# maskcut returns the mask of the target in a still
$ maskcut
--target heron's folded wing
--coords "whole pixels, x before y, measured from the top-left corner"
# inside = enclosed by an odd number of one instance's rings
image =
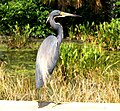
[[[47,56],[47,66],[49,74],[53,74],[52,73],[56,65],[59,58],[59,50],[58,41],[56,37],[55,38],[53,41],[51,41],[49,48],[49,50]]]

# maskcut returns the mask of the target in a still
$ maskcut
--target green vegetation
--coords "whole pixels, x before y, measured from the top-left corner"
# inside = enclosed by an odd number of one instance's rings
[[[29,25],[30,35],[28,36],[40,37],[44,37],[54,32],[49,28],[46,25],[46,20],[48,16],[49,12],[51,12],[51,10],[53,10],[57,9],[73,13],[75,13],[82,16],[82,18],[77,20],[71,19],[70,18],[65,20],[61,20],[66,27],[65,30],[66,35],[70,26],[72,26],[80,24],[80,23],[85,24],[88,22],[90,23],[95,22],[95,24],[103,23],[105,21],[110,22],[112,18],[116,17],[117,18],[119,14],[120,11],[119,6],[120,2],[117,0],[113,1],[105,0],[104,1],[100,0],[92,0],[91,2],[86,0],[78,0],[74,0],[67,2],[69,1],[63,0],[62,2],[58,0],[1,0],[0,3],[0,35],[8,35],[10,36],[14,35],[14,30],[16,30],[16,24],[19,29],[19,32],[21,35],[24,34],[25,27]],[[68,24],[70,25],[65,25]],[[116,6],[115,4],[116,2]]]
[[[26,30],[26,27],[29,28],[30,32],[29,36],[36,36],[43,37],[51,32],[49,28],[47,27],[46,26],[46,20],[48,16],[49,12],[50,10],[51,12],[51,8],[41,4],[40,2],[35,2],[31,0],[11,0],[8,2],[4,3],[0,3],[0,34],[6,35],[10,35],[10,36],[15,34],[15,31],[20,31],[17,33],[20,33],[20,35],[24,34],[25,31],[23,30]],[[26,26],[30,25],[29,26],[29,27]],[[17,25],[17,30],[16,28]],[[18,29],[19,27],[19,30]]]
[[[50,83],[48,83],[47,88],[41,88],[38,92],[35,88],[35,61],[37,50],[39,48],[29,49],[30,50],[25,49],[17,50],[19,51],[10,50],[4,54],[4,62],[2,62],[0,69],[0,99],[17,100],[28,100],[51,101],[58,102],[69,101],[92,102],[120,102],[119,94],[120,94],[120,59],[120,53],[118,52],[108,52],[103,50],[101,46],[95,45],[94,43],[90,44],[91,43],[80,44],[82,45],[75,43],[62,43],[61,50],[61,55],[58,63],[53,73],[52,79]],[[38,44],[36,44],[36,47],[38,47]]]
[[[79,27],[77,24],[76,28],[73,29],[73,27],[70,27],[69,30],[69,36],[71,39],[75,39],[75,38],[79,40],[79,39],[84,41],[93,42],[93,41],[97,43],[96,44],[102,45],[102,47],[107,49],[108,50],[119,50],[120,48],[120,23],[119,19],[112,19],[110,23],[106,22],[98,24],[100,25],[95,25],[94,22],[90,25],[88,21],[87,24],[88,25],[81,25],[80,23]],[[95,27],[93,28],[90,27]]]

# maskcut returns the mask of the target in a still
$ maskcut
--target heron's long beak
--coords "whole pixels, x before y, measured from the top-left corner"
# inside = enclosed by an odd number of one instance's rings
[[[61,11],[59,15],[60,16],[55,16],[54,19],[60,17],[72,16],[75,17],[82,17],[79,15],[74,14],[63,12]],[[46,24],[49,20],[50,18],[50,15],[47,19]]]
[[[61,17],[69,16],[78,17],[82,17],[80,15],[72,14],[64,12],[61,11],[60,13]]]

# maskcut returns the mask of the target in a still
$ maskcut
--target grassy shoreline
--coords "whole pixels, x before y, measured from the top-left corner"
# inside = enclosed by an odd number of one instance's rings
[[[57,65],[53,73],[50,84],[49,82],[46,89],[45,87],[41,88],[40,90],[36,90],[35,87],[35,61],[37,50],[39,45],[37,43],[34,47],[36,48],[29,49],[26,54],[25,50],[24,49],[22,53],[20,50],[15,53],[14,52],[13,58],[10,59],[11,55],[9,55],[10,53],[10,49],[8,54],[4,60],[8,63],[4,65],[4,67],[0,66],[0,99],[11,100],[36,100],[43,101],[64,102],[68,101],[91,102],[113,102],[117,103],[120,102],[120,56],[119,58],[120,51],[116,52],[104,51],[100,46],[96,46],[93,42],[93,44],[85,44],[81,46],[81,45],[74,43],[62,43],[61,50],[61,55]],[[13,59],[18,62],[13,63]]]

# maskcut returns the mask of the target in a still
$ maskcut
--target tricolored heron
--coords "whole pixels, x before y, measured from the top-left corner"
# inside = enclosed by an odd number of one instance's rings
[[[49,15],[49,16],[47,20],[54,29],[57,30],[58,34],[57,37],[56,37],[52,35],[48,36],[42,43],[38,51],[36,61],[36,88],[39,88],[43,86],[44,85],[46,85],[47,77],[48,79],[49,75],[51,75],[56,65],[59,58],[60,51],[60,47],[63,37],[63,30],[62,26],[58,23],[55,22],[55,18],[59,17],[72,16],[77,17],[80,15],[76,15],[64,12],[57,10],[52,11]]]

